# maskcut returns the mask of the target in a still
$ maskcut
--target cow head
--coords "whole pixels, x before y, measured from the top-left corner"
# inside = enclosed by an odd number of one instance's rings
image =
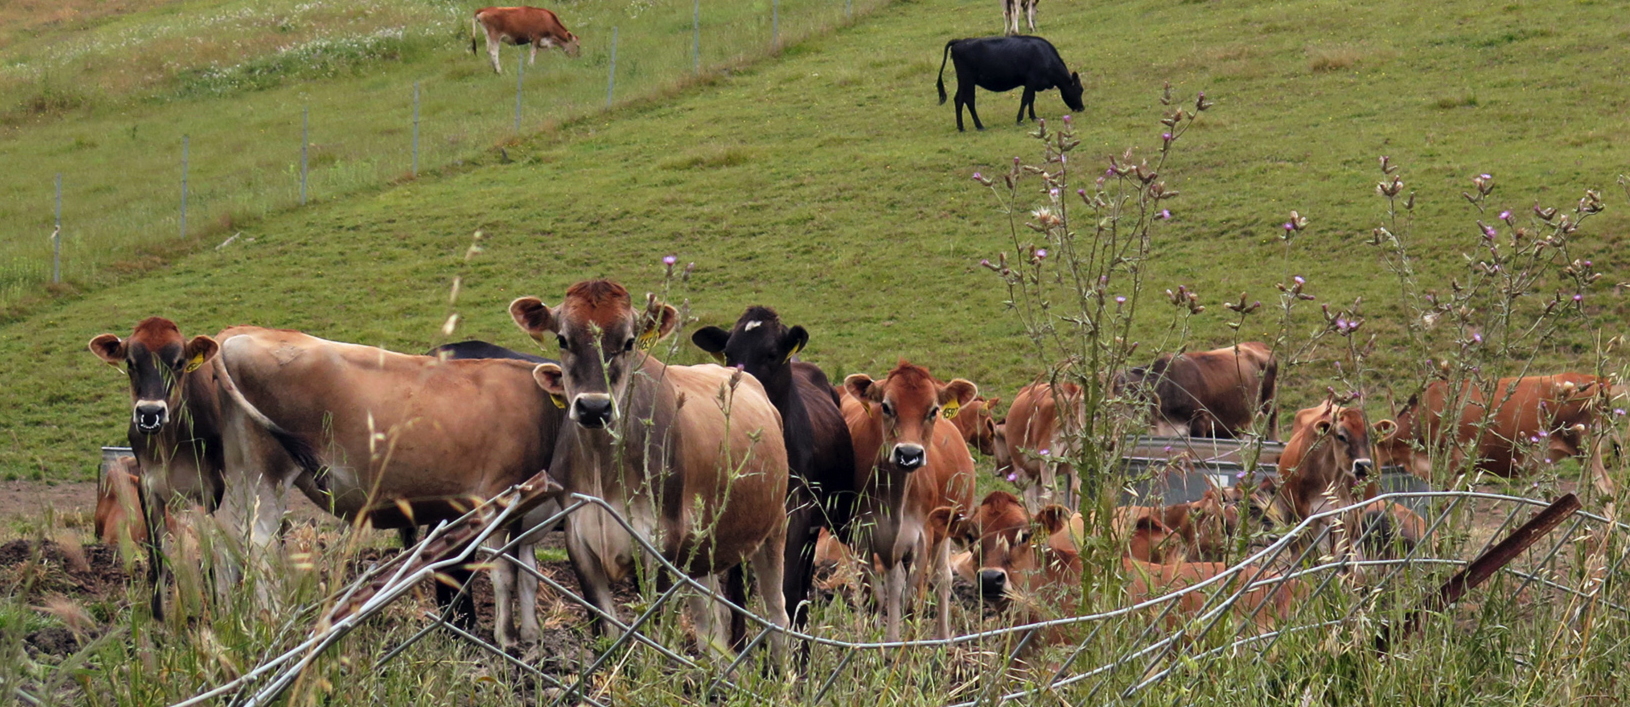
[[[131,422],[141,434],[156,434],[171,421],[174,411],[179,409],[183,377],[203,366],[218,350],[218,344],[209,336],[197,336],[189,340],[183,338],[176,324],[168,319],[153,317],[139,322],[130,338],[123,340],[111,333],[100,335],[89,341],[89,349],[109,365],[125,367],[129,378],[133,405]]]
[[[1429,471],[1430,459],[1419,447],[1419,441],[1414,433],[1419,405],[1419,394],[1410,397],[1402,409],[1398,411],[1394,419],[1384,419],[1375,424],[1376,437],[1375,448],[1377,462],[1384,466],[1402,466],[1416,472],[1418,466],[1425,466]]]
[[[788,374],[793,357],[808,344],[808,333],[801,325],[788,328],[781,323],[775,310],[765,307],[756,306],[748,308],[729,332],[717,326],[698,329],[692,336],[693,343],[726,365],[740,367],[766,385]]]
[[[1297,412],[1292,434],[1280,458],[1280,466],[1285,476],[1281,492],[1293,503],[1298,514],[1305,516],[1317,512],[1324,504],[1322,499],[1331,490],[1343,504],[1350,503],[1353,487],[1371,478],[1375,471],[1371,450],[1368,426],[1360,409],[1342,407],[1328,402]]]
[[[633,309],[628,292],[619,284],[606,280],[591,280],[572,285],[560,306],[552,309],[535,297],[522,297],[510,303],[510,314],[521,329],[541,344],[552,336],[558,345],[560,364],[540,364],[533,373],[539,384],[560,405],[567,408],[569,418],[586,428],[601,429],[614,422],[619,414],[617,400],[623,400],[630,380],[646,357],[645,348],[673,331],[679,318],[674,307],[649,298],[643,313]]]
[[[994,491],[985,497],[978,508],[966,515],[948,507],[936,509],[929,517],[929,526],[937,530],[943,527],[945,535],[969,549],[979,569],[977,574],[979,591],[984,600],[999,603],[1016,597],[1033,596],[1044,586],[1074,584],[1067,581],[1071,569],[1079,574],[1079,557],[1069,530],[1072,514],[1062,506],[1050,505],[1039,511],[1033,519],[1018,498],[1005,491]]]
[[[1084,104],[1082,99],[1084,88],[1078,73],[1072,71],[1069,83],[1059,87],[1062,98],[1069,108],[1076,111],[1084,110]]]
[[[997,443],[998,439],[997,424],[994,417],[993,408],[1002,400],[998,397],[979,401],[969,406],[970,410],[961,414],[974,414],[972,438],[968,441],[983,455],[992,456],[997,455]]]
[[[967,380],[957,379],[941,384],[925,369],[902,360],[883,381],[875,381],[864,374],[851,374],[844,382],[845,391],[866,406],[874,420],[880,415],[883,435],[882,446],[887,462],[904,471],[911,472],[925,465],[938,418],[942,416],[950,418],[977,396],[977,387]],[[873,405],[879,413],[870,412]]]
[[[561,49],[571,58],[577,58],[580,54],[580,44],[579,39],[575,34],[569,32],[565,32],[566,40],[560,44]]]

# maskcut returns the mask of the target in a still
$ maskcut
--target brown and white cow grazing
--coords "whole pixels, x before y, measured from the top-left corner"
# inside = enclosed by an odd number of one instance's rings
[[[448,360],[326,340],[295,331],[236,326],[220,333],[223,432],[227,451],[226,491],[218,514],[226,526],[244,531],[253,547],[265,548],[277,541],[288,487],[297,487],[322,508],[338,516],[382,528],[403,528],[457,518],[476,504],[532,477],[547,466],[563,416],[533,380],[533,362],[504,359]],[[509,593],[517,570],[511,562],[496,562],[493,567],[498,609],[497,636],[502,645],[511,645]],[[532,606],[521,606],[521,641],[536,641],[538,629]],[[533,553],[521,550],[517,558],[526,563]],[[262,440],[268,432],[275,443]]]
[[[1038,381],[1021,388],[1014,398],[1002,431],[1007,451],[1007,460],[1023,492],[1027,508],[1037,509],[1058,497],[1068,507],[1074,507],[1074,471],[1071,465],[1060,460],[1070,458],[1071,437],[1079,425],[1081,389],[1073,383],[1052,384]],[[1060,474],[1063,478],[1064,489],[1058,488]]]
[[[106,363],[127,370],[132,404],[128,438],[139,465],[145,528],[156,529],[167,504],[177,500],[213,509],[222,495],[223,445],[220,430],[220,409],[217,397],[217,370],[212,360],[217,350],[216,341],[207,336],[184,338],[175,322],[157,316],[142,320],[126,340],[108,332],[90,340],[89,349]],[[148,577],[153,591],[151,600],[154,616],[162,616],[162,566],[158,543],[149,543]]]
[[[560,365],[542,364],[533,372],[538,385],[564,406],[572,423],[564,425],[550,468],[570,492],[604,499],[669,560],[711,588],[718,587],[717,574],[749,561],[772,622],[784,628],[788,621],[782,585],[788,467],[781,417],[758,381],[738,370],[713,365],[669,366],[647,353],[639,343],[652,344],[673,331],[680,319],[676,310],[651,298],[642,312],[633,309],[627,289],[609,280],[592,280],[572,285],[561,304],[551,309],[536,297],[521,297],[510,304],[510,314],[521,329],[540,342],[554,340],[560,347]],[[610,585],[631,573],[641,555],[632,537],[599,506],[589,506],[569,516],[566,527],[568,552],[587,597],[606,614],[616,617],[617,607]],[[692,619],[701,645],[728,646],[709,599],[698,597],[691,601]],[[771,643],[777,655],[785,651],[778,636]]]
[[[1276,439],[1276,416],[1274,406],[1277,365],[1270,348],[1261,342],[1245,342],[1238,345],[1204,352],[1163,355],[1149,366],[1134,368],[1119,375],[1115,383],[1115,394],[1142,400],[1153,406],[1153,433],[1157,435],[1238,438],[1251,431],[1257,415],[1266,417],[1265,438]]]
[[[501,74],[499,55],[501,42],[519,46],[530,45],[529,63],[535,64],[538,47],[558,47],[570,57],[578,57],[580,49],[579,39],[565,28],[556,14],[548,9],[522,6],[518,7],[489,7],[476,10],[472,19],[471,53],[475,55],[480,35],[485,34],[487,51],[495,72]]]
[[[784,594],[795,629],[805,627],[819,530],[831,527],[841,539],[849,537],[848,527],[854,501],[855,459],[849,432],[828,377],[818,366],[793,358],[806,346],[810,335],[802,326],[786,327],[772,308],[757,306],[749,307],[728,331],[718,327],[703,327],[692,334],[692,342],[730,366],[740,367],[760,382],[781,416],[790,472],[786,504],[788,521],[783,581]]]
[[[907,586],[919,586],[924,572],[939,591],[938,637],[950,637],[951,577],[948,542],[938,542],[926,523],[936,508],[969,509],[974,504],[975,482],[972,457],[956,426],[947,419],[977,396],[977,386],[963,378],[941,384],[925,369],[902,360],[882,381],[861,373],[847,377],[842,408],[854,444],[860,501],[855,520],[862,558],[876,555],[886,576],[883,596],[887,640],[899,640]]]
[[[1377,456],[1382,464],[1401,465],[1422,479],[1444,482],[1433,473],[1433,455],[1448,463],[1457,475],[1475,470],[1506,477],[1517,477],[1539,466],[1588,455],[1592,477],[1599,490],[1610,493],[1614,484],[1607,475],[1600,449],[1591,454],[1590,439],[1615,392],[1607,378],[1568,372],[1554,375],[1499,379],[1492,391],[1494,414],[1488,419],[1486,392],[1479,386],[1458,385],[1456,394],[1445,381],[1434,381],[1406,403],[1394,422],[1382,421],[1388,431],[1377,444]],[[1457,421],[1450,435],[1450,418],[1455,405],[1461,406]],[[1468,466],[1467,455],[1474,457]]]

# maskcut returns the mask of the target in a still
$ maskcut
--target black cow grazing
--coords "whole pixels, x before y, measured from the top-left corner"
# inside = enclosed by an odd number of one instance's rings
[[[801,326],[785,327],[774,310],[759,306],[749,307],[729,332],[717,327],[705,327],[692,334],[694,344],[732,366],[738,366],[759,380],[782,417],[789,464],[788,521],[783,589],[795,628],[805,626],[808,618],[807,599],[811,588],[814,554],[820,528],[826,525],[835,536],[847,540],[854,495],[854,454],[848,429],[840,410],[837,394],[824,372],[813,364],[793,360],[794,355],[806,345],[809,335]],[[739,583],[732,577],[732,589]]]
[[[1046,39],[1030,36],[996,36],[947,41],[937,84],[941,106],[946,100],[943,73],[946,59],[953,60],[958,83],[955,101],[958,131],[964,130],[962,110],[965,104],[978,130],[984,129],[975,109],[975,86],[998,93],[1024,87],[1017,122],[1022,124],[1028,108],[1030,120],[1035,120],[1034,101],[1037,92],[1058,88],[1065,103],[1071,110],[1083,110],[1083,87],[1078,74],[1069,71],[1056,50]]]

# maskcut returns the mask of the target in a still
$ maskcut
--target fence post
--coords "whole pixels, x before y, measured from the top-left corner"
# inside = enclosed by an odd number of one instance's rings
[[[522,107],[522,91],[525,60],[525,47],[517,44],[518,52],[516,102],[514,124],[514,131],[517,136],[520,134],[520,130]]]
[[[845,6],[844,13],[846,19],[852,19],[852,0],[845,0]]]
[[[611,107],[614,93],[617,48],[618,38],[618,29],[615,25],[613,28],[613,41],[611,47],[610,64],[606,105],[608,109]]]
[[[779,0],[772,0],[772,48],[779,47]]]
[[[180,235],[184,240],[187,234],[186,225],[188,182],[189,136],[184,134],[183,139],[182,169],[180,214]]]
[[[309,106],[303,107],[302,125],[301,167],[300,186],[300,205],[307,205],[307,195],[309,130]]]
[[[419,163],[419,127],[420,83],[416,81],[414,85],[413,120],[412,147],[412,166],[411,175],[416,179]]]
[[[700,31],[699,18],[700,0],[694,0],[693,11],[693,72],[700,74]]]
[[[61,279],[60,253],[61,239],[61,208],[62,176],[58,172],[55,178],[55,227],[52,238],[53,242],[53,283],[60,283]]]

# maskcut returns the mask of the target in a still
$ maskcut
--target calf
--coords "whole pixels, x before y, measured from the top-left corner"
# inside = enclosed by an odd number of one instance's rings
[[[477,43],[484,32],[486,40],[486,47],[495,72],[501,74],[499,55],[501,42],[519,46],[530,45],[529,63],[534,65],[538,47],[560,47],[566,55],[575,58],[580,54],[579,39],[565,28],[555,13],[545,8],[524,7],[489,7],[476,10],[472,19],[471,53],[477,53]]]
[[[1433,381],[1422,393],[1411,397],[1394,421],[1381,421],[1386,430],[1377,446],[1377,457],[1383,464],[1404,466],[1420,478],[1435,481],[1431,466],[1434,453],[1447,460],[1456,474],[1474,470],[1509,478],[1518,476],[1537,466],[1555,464],[1564,459],[1589,456],[1588,465],[1597,488],[1610,496],[1614,485],[1607,473],[1600,448],[1593,454],[1588,440],[1614,393],[1609,379],[1576,373],[1500,379],[1493,388],[1494,414],[1488,418],[1489,404],[1481,387],[1462,383],[1454,394],[1445,381]],[[1457,422],[1450,423],[1453,405],[1461,405]],[[1469,469],[1465,463],[1468,453],[1474,457]]]
[[[554,309],[535,297],[518,298],[509,309],[516,325],[539,342],[553,340],[560,346],[560,364],[538,364],[533,374],[539,386],[569,415],[549,466],[572,493],[601,498],[669,561],[714,589],[719,574],[749,560],[771,620],[782,629],[789,625],[781,579],[785,548],[788,465],[781,418],[761,383],[741,371],[713,365],[669,366],[644,350],[673,331],[680,319],[677,310],[650,297],[643,311],[635,311],[626,288],[605,279],[575,283]],[[618,615],[610,585],[633,571],[639,553],[633,537],[600,506],[587,506],[567,518],[566,547],[586,597],[608,616]],[[727,646],[709,597],[693,597],[690,607],[699,645]],[[779,661],[786,649],[780,634],[770,640]]]
[[[1154,409],[1153,433],[1157,435],[1238,438],[1250,431],[1258,415],[1266,418],[1266,439],[1277,439],[1274,404],[1277,364],[1268,345],[1258,342],[1245,342],[1235,346],[1202,352],[1164,355],[1149,366],[1134,368],[1117,376],[1114,386],[1115,394],[1145,401]]]
[[[975,108],[975,86],[998,93],[1024,87],[1017,122],[1022,124],[1027,108],[1031,120],[1035,120],[1034,103],[1037,92],[1057,88],[1069,109],[1079,111],[1085,109],[1082,101],[1083,87],[1078,74],[1069,71],[1054,47],[1044,38],[1026,36],[999,36],[952,40],[945,45],[937,86],[941,105],[946,101],[947,96],[943,82],[943,71],[946,60],[953,61],[958,84],[955,101],[958,131],[964,131],[962,111],[965,105],[977,129],[984,130]]]
[[[855,461],[853,445],[836,396],[824,372],[814,364],[794,360],[795,355],[807,345],[809,335],[802,326],[786,327],[773,309],[757,306],[746,309],[729,332],[718,327],[704,327],[692,334],[692,342],[730,366],[741,368],[760,382],[781,417],[790,473],[786,503],[788,521],[783,582],[783,590],[794,627],[801,629],[807,624],[809,594],[819,530],[830,527],[840,539],[849,537],[848,521],[854,501]]]
[[[1027,508],[1036,509],[1058,497],[1068,507],[1074,507],[1074,467],[1062,460],[1070,458],[1073,436],[1079,428],[1081,409],[1081,389],[1073,383],[1050,384],[1038,381],[1022,388],[1015,396],[1002,431],[1006,449],[1007,462],[1023,491]],[[1063,489],[1058,488],[1060,474],[1063,478]]]
[[[224,462],[218,389],[218,367],[213,364],[218,344],[208,336],[183,337],[175,322],[157,316],[141,320],[126,340],[108,332],[95,337],[88,344],[90,351],[109,365],[126,369],[132,405],[127,436],[137,461],[145,528],[156,528],[168,504],[178,501],[214,509],[223,491],[222,471]],[[154,617],[163,617],[163,571],[159,543],[149,542],[147,572],[152,592],[150,600]]]
[[[141,515],[142,509],[140,469],[135,457],[118,457],[105,471],[98,480],[97,499],[94,515],[94,533],[105,544],[117,547],[126,539],[138,546],[146,545],[149,538],[145,517]]]
[[[881,381],[855,373],[845,380],[846,395],[841,406],[855,449],[856,486],[860,495],[855,521],[862,530],[859,546],[863,558],[876,556],[887,575],[883,595],[887,641],[899,640],[907,585],[919,585],[924,570],[939,590],[938,637],[948,639],[951,583],[948,542],[938,542],[927,522],[933,510],[946,507],[959,511],[972,507],[975,482],[972,457],[958,430],[948,419],[978,395],[976,385],[964,379],[937,382],[926,369],[903,361]]]

